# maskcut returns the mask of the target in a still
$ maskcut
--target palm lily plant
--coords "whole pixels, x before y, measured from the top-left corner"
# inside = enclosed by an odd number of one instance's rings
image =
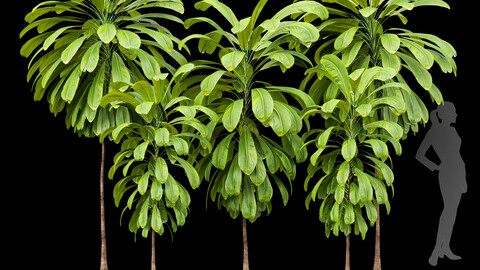
[[[288,203],[289,195],[287,188],[296,176],[296,160],[300,162],[307,158],[306,149],[300,151],[302,145],[299,135],[303,125],[299,115],[300,111],[296,104],[300,104],[301,108],[314,105],[313,100],[305,93],[293,87],[275,86],[257,79],[261,71],[277,66],[284,72],[295,64],[308,68],[312,64],[309,59],[302,54],[287,47],[300,44],[307,48],[320,37],[318,31],[311,23],[287,19],[294,14],[303,17],[308,16],[312,19],[327,19],[328,13],[322,5],[313,1],[301,1],[283,8],[271,18],[257,24],[260,14],[268,1],[259,1],[250,17],[239,20],[228,6],[216,0],[207,0],[196,2],[195,8],[203,10],[213,7],[230,23],[226,30],[220,24],[207,17],[190,18],[185,21],[185,27],[189,28],[198,23],[206,23],[213,28],[211,32],[190,35],[184,39],[180,45],[192,39],[198,39],[198,49],[211,55],[218,49],[219,62],[200,61],[209,75],[196,79],[200,91],[192,94],[196,104],[211,107],[221,118],[221,123],[215,127],[212,138],[214,150],[200,159],[196,167],[202,178],[209,182],[208,192],[212,201],[216,201],[219,208],[225,207],[233,219],[242,214],[244,237],[244,269],[248,268],[248,252],[245,220],[255,221],[265,209],[270,214],[274,184],[278,187],[284,204]],[[288,101],[286,96],[292,96],[295,101]],[[278,177],[281,171],[287,178]]]
[[[214,126],[218,120],[216,113],[202,105],[194,105],[190,99],[182,96],[173,96],[171,92],[171,85],[167,80],[155,81],[151,84],[143,80],[127,87],[126,91],[114,91],[104,96],[101,102],[102,107],[108,105],[123,106],[140,115],[144,119],[144,124],[134,123],[127,123],[111,128],[102,134],[102,139],[109,135],[118,143],[122,142],[120,151],[114,156],[114,163],[109,172],[108,177],[113,180],[116,171],[122,168],[122,177],[115,186],[113,193],[117,208],[122,198],[129,194],[124,211],[134,208],[128,226],[130,231],[136,234],[138,230],[142,229],[142,236],[147,237],[152,229],[152,269],[155,269],[155,240],[154,232],[163,235],[166,225],[175,233],[178,226],[184,225],[191,199],[188,190],[184,187],[185,183],[177,180],[179,176],[185,175],[190,185],[194,189],[199,187],[201,179],[193,166],[193,161],[189,157],[190,153],[197,147],[211,151],[212,147],[208,139],[211,135],[211,130],[207,126]],[[193,64],[187,64],[179,68],[172,79],[193,68]]]
[[[167,28],[157,23],[154,19],[165,19],[182,24],[182,20],[173,15],[157,12],[158,7],[181,13],[185,10],[180,0],[163,1],[159,0],[69,0],[67,1],[46,1],[37,5],[25,18],[28,24],[20,34],[20,39],[32,30],[37,29],[38,34],[28,40],[19,51],[23,57],[31,57],[27,81],[34,79],[33,84],[34,100],[46,98],[54,116],[66,109],[66,128],[72,127],[77,134],[88,137],[99,136],[109,128],[135,121],[125,107],[112,108],[99,106],[104,95],[123,84],[138,81],[139,74],[144,74],[148,79],[157,80],[165,78],[166,74],[160,68],[169,66],[163,59],[160,52],[166,52],[182,65],[186,59],[174,50],[173,44],[178,41]],[[103,182],[105,144],[102,142],[102,158],[100,180],[102,248],[101,269],[107,269],[104,215]]]
[[[387,28],[387,21],[392,18],[399,18],[405,25],[408,21],[404,13],[420,6],[436,6],[450,8],[445,2],[440,0],[429,1],[423,0],[414,1],[392,0],[388,1],[376,0],[369,1],[337,0],[326,0],[322,2],[337,4],[327,8],[332,16],[317,27],[325,38],[316,51],[314,57],[317,67],[313,68],[305,78],[300,88],[308,92],[317,104],[327,103],[339,96],[349,104],[353,104],[354,99],[349,99],[337,84],[328,76],[324,76],[328,67],[322,63],[323,56],[330,54],[337,56],[348,71],[349,80],[366,79],[374,80],[373,84],[361,86],[373,89],[373,94],[369,94],[368,103],[361,106],[358,112],[364,116],[364,125],[378,121],[388,121],[398,124],[403,130],[402,138],[405,139],[409,130],[417,132],[419,123],[425,124],[428,120],[428,110],[412,84],[408,84],[404,77],[411,74],[421,88],[427,90],[432,99],[438,104],[443,102],[442,94],[433,82],[432,77],[429,71],[436,61],[443,72],[452,72],[456,74],[456,65],[453,59],[456,55],[455,49],[447,42],[431,34],[416,33],[400,28]],[[379,80],[375,81],[372,69],[388,71],[392,76],[385,81]],[[374,269],[380,269],[379,222],[377,222],[377,232],[375,264]],[[394,143],[396,153],[401,155],[401,149],[398,144]],[[385,136],[383,129],[375,129],[374,133]],[[383,104],[380,110],[375,109],[379,101]],[[380,215],[377,202],[377,215]],[[349,83],[343,81],[344,87]],[[315,171],[312,164],[311,172]]]

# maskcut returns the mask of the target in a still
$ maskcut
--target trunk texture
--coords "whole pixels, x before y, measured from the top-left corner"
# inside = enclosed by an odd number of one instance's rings
[[[152,239],[151,248],[152,252],[151,257],[151,270],[156,270],[155,253],[155,232],[152,228],[152,236],[151,234]]]
[[[374,267],[372,268],[375,270],[381,270],[381,264],[380,245],[380,211],[378,203],[377,205],[377,215],[376,228],[375,247]]]
[[[104,171],[105,149],[105,142],[102,142],[101,166],[100,171],[100,197],[101,231],[101,261],[100,270],[108,270],[107,257],[107,253],[105,225],[105,217],[104,194]]]
[[[243,236],[243,270],[249,270],[249,264],[248,251],[248,247],[247,232],[246,219],[242,217]]]
[[[350,235],[347,235],[346,238],[346,254],[345,259],[346,257],[345,264],[345,270],[350,270]]]

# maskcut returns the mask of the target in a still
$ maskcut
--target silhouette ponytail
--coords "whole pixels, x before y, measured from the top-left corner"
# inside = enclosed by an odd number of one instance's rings
[[[438,115],[438,108],[436,109],[431,111],[430,114],[431,124],[431,128],[438,126],[439,122],[440,124],[440,119]]]

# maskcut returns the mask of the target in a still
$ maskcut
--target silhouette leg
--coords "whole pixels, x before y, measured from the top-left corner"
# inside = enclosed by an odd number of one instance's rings
[[[456,217],[456,215],[461,196],[461,193],[457,193],[450,197],[448,202],[445,202],[445,207],[444,209],[445,217],[443,221],[444,225],[443,226],[443,233],[442,231],[444,241],[442,247],[442,254],[446,255],[449,259],[454,260],[462,259],[461,257],[454,254],[453,253],[450,248],[450,242],[451,238]],[[443,217],[443,212],[442,214]]]

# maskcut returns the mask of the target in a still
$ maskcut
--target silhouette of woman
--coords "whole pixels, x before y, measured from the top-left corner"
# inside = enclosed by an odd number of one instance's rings
[[[455,129],[451,124],[455,123],[457,115],[453,103],[445,101],[444,106],[439,105],[435,110],[430,113],[432,124],[431,128],[427,133],[416,154],[416,159],[432,171],[439,170],[439,183],[444,204],[443,212],[440,217],[435,247],[428,261],[433,266],[437,265],[438,258],[443,258],[445,254],[450,260],[457,260],[462,258],[452,253],[450,246],[450,241],[458,207],[462,193],[467,192],[467,186],[465,169],[465,165],[460,154],[461,139]],[[433,148],[442,163],[436,164],[426,157],[426,153],[430,146]]]

